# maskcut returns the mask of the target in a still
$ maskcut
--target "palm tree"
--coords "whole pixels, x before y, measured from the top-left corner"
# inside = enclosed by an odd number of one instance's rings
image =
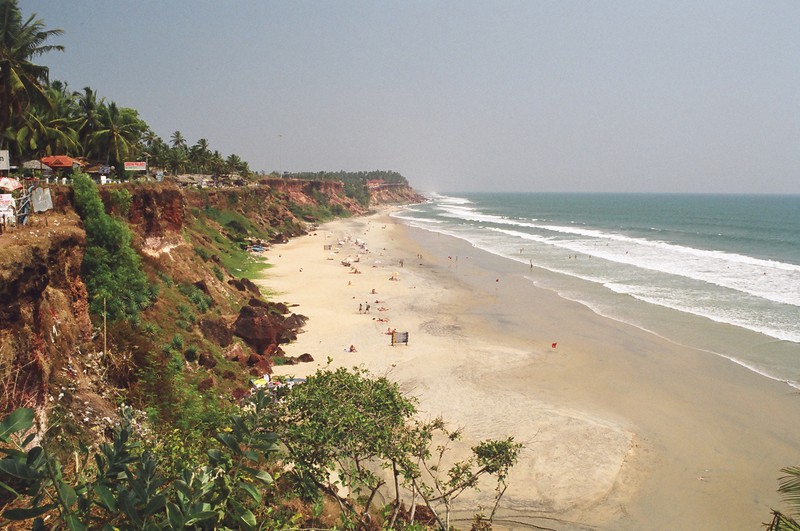
[[[35,103],[47,103],[46,89],[49,71],[47,67],[34,64],[31,59],[51,51],[63,51],[64,47],[60,45],[48,45],[44,43],[51,37],[63,34],[60,29],[46,30],[43,21],[38,19],[33,15],[24,21],[16,0],[0,0],[0,132],[3,136],[0,140],[3,144],[17,135],[8,129],[20,122],[25,112]]]
[[[795,466],[781,469],[787,475],[780,478],[778,491],[790,505],[791,509],[795,516],[800,515],[800,467]],[[800,523],[790,516],[777,511],[773,511],[773,521],[767,526],[768,531],[800,531]]]
[[[188,162],[188,155],[185,149],[181,147],[174,147],[169,150],[167,157],[167,163],[175,176],[183,172]]]
[[[171,136],[170,140],[170,144],[171,144],[173,148],[181,148],[186,149],[187,145],[186,146],[186,141],[181,132],[176,130]]]
[[[242,176],[245,177],[249,175],[249,168],[248,163],[242,160],[237,154],[232,154],[228,156],[225,162],[228,172],[232,173],[234,172],[238,173]]]
[[[220,152],[216,150],[210,155],[209,161],[209,165],[214,176],[216,181],[221,174],[225,173],[225,162]]]
[[[155,167],[164,168],[168,166],[170,149],[166,142],[152,131],[148,129],[143,135],[142,142],[144,142],[146,151],[150,156],[150,166]]]
[[[209,149],[209,144],[206,138],[200,138],[197,142],[189,151],[189,156],[190,162],[195,166],[195,170],[203,173],[207,170],[211,157],[211,153]]]
[[[92,133],[90,141],[96,153],[104,153],[107,164],[112,164],[116,167],[118,175],[122,175],[121,168],[125,159],[136,156],[141,137],[147,126],[138,116],[138,112],[129,108],[118,108],[114,102],[100,107],[100,129]]]
[[[47,104],[38,103],[30,107],[28,111],[21,117],[21,121],[15,128],[13,138],[17,154],[21,156],[38,156],[80,152],[80,145],[76,128],[77,120],[74,115],[72,96],[66,88],[66,84],[55,81],[47,91],[48,100]]]
[[[75,92],[74,95],[81,121],[78,127],[79,138],[85,148],[87,156],[90,150],[92,134],[101,128],[100,110],[105,104],[105,99],[98,100],[97,93],[87,86],[83,88],[83,92]]]

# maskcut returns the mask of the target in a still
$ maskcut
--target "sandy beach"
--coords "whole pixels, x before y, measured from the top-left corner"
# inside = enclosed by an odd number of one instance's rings
[[[462,241],[407,227],[383,212],[371,216],[339,220],[269,251],[270,268],[260,283],[273,299],[295,304],[293,311],[310,317],[304,333],[284,349],[291,357],[310,352],[315,362],[275,368],[277,374],[304,376],[326,366],[360,366],[398,381],[406,392],[418,398],[422,416],[442,416],[453,426],[463,426],[465,447],[488,438],[514,437],[525,445],[499,513],[498,523],[507,528],[588,529],[758,529],[770,516],[770,507],[781,508],[776,489],[781,467],[796,464],[800,435],[800,398],[792,387],[760,376],[725,359],[701,351],[676,345],[652,334],[599,315],[552,292],[535,287],[536,270],[477,250]],[[461,528],[491,493],[461,499]],[[409,345],[391,346],[389,328],[409,333]],[[344,267],[341,260],[358,256],[360,260]]]

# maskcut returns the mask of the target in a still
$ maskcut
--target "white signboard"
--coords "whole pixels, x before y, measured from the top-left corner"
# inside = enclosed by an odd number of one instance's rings
[[[0,194],[0,223],[6,224],[9,223],[14,223],[15,219],[15,207],[16,209],[15,201],[11,194]]]
[[[9,150],[0,150],[0,170],[4,170],[8,171],[10,168]]]
[[[134,161],[132,162],[124,162],[124,171],[147,171],[147,163],[142,161]]]

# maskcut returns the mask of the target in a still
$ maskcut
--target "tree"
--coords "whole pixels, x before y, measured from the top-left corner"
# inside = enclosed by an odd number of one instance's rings
[[[369,527],[376,493],[387,485],[387,476],[392,478],[394,498],[389,518],[391,527],[400,514],[403,492],[412,497],[412,515],[417,500],[422,500],[434,515],[441,529],[450,529],[449,517],[452,501],[465,491],[476,488],[483,476],[494,476],[497,481],[495,503],[490,516],[490,521],[504,492],[507,473],[516,461],[522,446],[511,439],[484,441],[472,448],[472,454],[465,459],[449,462],[450,443],[460,437],[460,431],[448,431],[440,418],[427,423],[415,420],[416,409],[415,400],[403,396],[397,384],[384,377],[373,377],[365,369],[320,370],[304,384],[293,388],[276,402],[272,426],[288,449],[288,456],[301,483],[311,483],[338,501],[344,513],[355,519],[358,526]],[[437,446],[435,456],[430,450],[435,440],[449,441]],[[345,487],[350,496],[340,494],[340,486]],[[380,474],[381,468],[389,474]]]
[[[785,500],[790,504],[791,510],[795,517],[800,514],[800,467],[795,466],[781,469],[786,475],[780,478],[778,491],[783,495]],[[779,511],[773,511],[773,519],[767,527],[768,531],[800,531],[800,525],[795,518]]]
[[[179,148],[186,149],[187,145],[185,139],[180,131],[176,130],[170,137],[170,143],[173,148]]]
[[[234,154],[230,154],[225,161],[226,168],[229,173],[238,173],[243,176],[247,176],[249,173],[249,168],[247,162],[243,161],[238,155]]]
[[[211,157],[211,153],[209,149],[208,139],[202,138],[197,141],[197,143],[190,149],[189,154],[190,163],[194,166],[196,172],[205,173],[210,164]]]
[[[0,0],[0,129],[3,145],[9,140],[16,141],[16,133],[8,130],[15,125],[14,117],[21,118],[33,103],[47,104],[46,87],[48,80],[49,68],[32,63],[31,59],[51,51],[63,51],[63,46],[46,44],[48,39],[63,33],[60,29],[46,30],[43,21],[38,19],[33,15],[24,22],[16,0]]]
[[[184,171],[189,161],[188,152],[182,147],[174,147],[169,149],[166,159],[167,164],[172,171],[172,173],[176,175]]]
[[[142,134],[147,129],[147,125],[140,119],[136,110],[129,108],[119,108],[112,102],[108,105],[102,105],[99,112],[100,120],[99,128],[90,135],[90,142],[94,153],[116,167],[120,176],[123,163],[126,159],[136,156]]]
[[[105,105],[105,99],[98,100],[96,92],[87,86],[83,88],[83,92],[75,92],[77,110],[80,120],[77,128],[80,140],[84,147],[84,154],[88,154],[92,141],[92,135],[101,128],[100,114],[99,109]]]

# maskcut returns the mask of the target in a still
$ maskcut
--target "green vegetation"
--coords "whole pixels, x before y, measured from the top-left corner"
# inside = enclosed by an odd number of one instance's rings
[[[260,228],[251,220],[239,213],[231,210],[223,210],[208,206],[201,210],[197,209],[193,210],[194,217],[190,229],[194,233],[205,237],[207,242],[205,247],[198,245],[194,245],[195,253],[207,262],[213,255],[217,256],[223,266],[237,277],[254,278],[264,269],[270,266],[262,258],[255,256],[246,250],[248,240],[269,241],[274,235]],[[215,273],[216,277],[221,280],[222,271],[217,267],[219,274]]]
[[[134,318],[155,299],[156,294],[149,284],[141,266],[141,259],[131,246],[131,233],[125,223],[106,214],[95,183],[85,174],[75,174],[74,179],[75,206],[83,221],[87,237],[87,246],[82,265],[83,273],[90,299],[90,311],[96,315],[103,315],[104,308],[110,319]]]
[[[135,433],[128,419],[119,427],[112,442],[102,444],[96,453],[85,448],[76,457],[76,472],[68,480],[66,467],[41,445],[28,449],[34,434],[26,435],[33,423],[33,410],[18,409],[0,424],[0,438],[5,456],[0,462],[0,475],[6,498],[24,498],[29,505],[6,510],[2,517],[14,521],[32,520],[33,529],[45,529],[45,515],[50,517],[47,527],[76,530],[95,529],[138,529],[161,530],[191,527],[197,529],[271,529],[287,527],[288,522],[270,513],[264,501],[272,494],[273,478],[260,468],[277,449],[275,435],[263,429],[260,418],[271,400],[263,394],[252,402],[251,408],[242,410],[240,415],[230,417],[227,431],[219,433],[202,466],[186,466],[177,476],[164,476],[163,462],[154,454],[144,450],[142,440],[134,440]]]
[[[169,169],[174,173],[186,172],[222,174],[235,173],[246,176],[250,173],[249,165],[234,153],[225,157],[218,151],[212,151],[207,140],[202,138],[189,147],[180,131],[174,131],[169,144],[155,134],[134,109],[108,102],[88,86],[81,91],[71,91],[66,82],[49,80],[48,68],[31,62],[37,57],[52,51],[64,51],[64,46],[47,43],[64,32],[58,29],[46,30],[44,22],[33,15],[24,20],[16,0],[0,0],[0,129],[0,148],[9,149],[12,158],[18,162],[50,155],[80,156],[115,167],[118,178],[129,178],[122,170],[124,161],[147,160],[151,166]]]
[[[782,469],[782,472],[787,475],[780,478],[778,491],[783,494],[784,498],[790,505],[792,515],[786,514],[774,509],[772,521],[767,526],[768,531],[800,531],[800,523],[797,519],[800,514],[800,467],[795,466]]]
[[[132,202],[132,195],[126,188],[115,188],[110,191],[110,197],[113,208],[116,213],[121,216],[127,215],[130,209]]]
[[[515,463],[522,446],[512,439],[483,442],[472,448],[472,457],[456,462],[448,461],[450,445],[460,438],[460,431],[448,431],[442,418],[424,422],[415,419],[415,401],[402,395],[397,384],[384,377],[372,377],[364,369],[340,369],[333,371],[319,371],[304,384],[296,386],[276,403],[274,421],[270,428],[280,436],[300,485],[305,485],[306,496],[320,492],[334,498],[348,521],[355,521],[360,528],[369,526],[378,490],[389,486],[394,497],[387,518],[391,528],[399,518],[403,491],[423,502],[435,517],[441,529],[449,529],[452,503],[461,493],[476,487],[483,476],[494,476],[496,497],[489,520],[493,518],[497,506],[506,489],[505,481],[509,470]],[[347,488],[349,496],[340,495],[339,484]],[[387,476],[392,478],[393,484],[387,486]],[[383,475],[380,470],[390,471]]]
[[[496,505],[505,491],[505,480],[522,447],[511,439],[483,442],[473,447],[471,457],[454,463],[447,460],[450,446],[460,434],[446,430],[443,421],[420,422],[414,419],[414,401],[402,395],[395,384],[382,377],[376,378],[361,370],[320,371],[304,384],[279,392],[258,392],[224,421],[225,428],[210,439],[203,455],[188,445],[183,428],[151,444],[126,417],[110,443],[103,443],[96,452],[83,447],[75,455],[74,470],[58,460],[47,445],[30,447],[33,412],[27,408],[15,411],[0,424],[0,488],[6,509],[1,516],[12,521],[33,520],[33,528],[43,528],[45,515],[51,528],[88,529],[174,529],[188,526],[197,529],[282,529],[286,528],[397,529],[422,529],[400,505],[401,495],[424,503],[435,517],[437,529],[450,529],[451,502],[461,493],[478,487],[481,478],[495,478]],[[324,498],[338,502],[339,514],[320,522]],[[385,508],[375,507],[377,490],[390,486],[393,497]],[[485,529],[491,525],[494,509],[489,517],[476,514],[476,524]],[[330,474],[335,471],[349,494],[342,493]],[[305,512],[298,511],[297,496],[308,501]]]

